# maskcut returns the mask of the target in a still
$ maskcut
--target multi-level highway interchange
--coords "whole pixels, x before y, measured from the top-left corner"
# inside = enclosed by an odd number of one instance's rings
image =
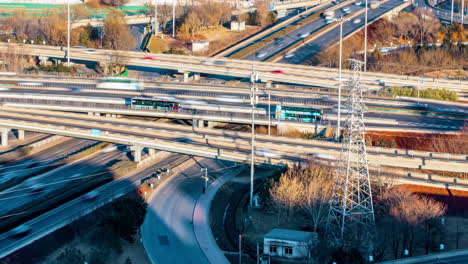
[[[325,37],[315,39],[295,51],[296,56],[291,59],[282,57],[274,62],[251,62],[248,56],[242,60],[174,55],[153,54],[107,50],[85,50],[78,48],[71,48],[72,61],[87,63],[107,63],[115,56],[124,57],[130,69],[138,71],[174,71],[184,75],[174,83],[166,78],[143,80],[143,89],[103,89],[96,86],[99,80],[95,78],[43,76],[15,74],[0,74],[0,121],[2,146],[7,148],[12,138],[18,138],[13,144],[21,144],[25,133],[59,135],[47,149],[12,163],[0,165],[1,181],[5,183],[16,177],[21,177],[50,164],[59,164],[54,168],[0,191],[0,205],[3,217],[16,208],[29,202],[37,196],[23,195],[37,188],[40,196],[56,190],[77,178],[90,177],[114,159],[133,160],[143,165],[141,170],[98,187],[93,203],[83,203],[81,198],[73,199],[24,223],[32,229],[24,237],[12,238],[9,232],[22,223],[12,225],[0,235],[0,256],[4,257],[133,189],[142,183],[142,179],[152,176],[156,169],[169,166],[181,159],[181,154],[232,162],[249,163],[251,159],[251,133],[230,130],[227,124],[248,127],[251,122],[251,89],[245,81],[249,79],[253,69],[257,72],[259,101],[255,109],[255,125],[277,128],[279,135],[257,134],[255,164],[265,163],[282,166],[314,158],[331,161],[339,157],[341,144],[330,140],[287,138],[280,133],[292,128],[319,134],[335,126],[337,122],[337,106],[338,71],[333,69],[294,65],[315,52],[311,47],[325,46],[337,40],[337,27],[330,27]],[[468,95],[467,81],[434,79],[367,72],[363,72],[361,78],[366,106],[365,123],[368,132],[397,131],[421,133],[451,133],[463,129],[468,113],[466,103],[448,102],[410,98],[392,98],[376,93],[384,87],[401,86],[436,89],[443,88],[456,92],[464,100]],[[463,155],[374,147],[367,147],[369,169],[382,177],[398,182],[466,190],[468,183],[461,180],[454,182],[453,178],[427,174],[418,170],[446,171],[460,173],[468,172],[467,156]],[[323,119],[313,123],[274,118],[276,105],[315,107],[323,110]],[[63,59],[66,55],[64,48],[41,45],[20,45],[1,43],[0,49],[38,57],[40,59]],[[175,111],[134,108],[129,103],[134,97],[151,97],[177,102],[180,107]],[[65,157],[97,143],[110,141],[115,147],[108,147],[89,158],[68,163],[60,161]],[[325,22],[317,20],[300,28],[286,41],[288,45],[300,41],[300,34],[320,29]],[[401,5],[401,1],[387,1],[385,8],[370,14],[372,20]],[[257,51],[266,53],[265,58],[272,57],[280,51],[273,43]],[[241,80],[220,84],[209,80],[213,76]],[[363,26],[347,22],[346,34],[355,32]],[[198,245],[184,245],[195,255],[201,253]],[[354,6],[353,11],[360,12],[357,16],[362,16],[362,7]],[[351,71],[343,70],[344,79],[350,78]],[[51,137],[41,135],[34,143]],[[389,171],[381,170],[382,165],[392,167]],[[197,81],[201,74],[209,78]],[[195,200],[198,193],[191,193]],[[146,225],[142,229],[152,229]],[[197,263],[210,263],[206,260]]]

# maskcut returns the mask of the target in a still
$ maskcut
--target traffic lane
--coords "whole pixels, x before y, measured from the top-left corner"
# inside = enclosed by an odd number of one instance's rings
[[[70,176],[79,174],[82,177],[92,175],[100,171],[107,166],[104,166],[113,160],[125,158],[124,154],[115,152],[113,153],[103,153],[100,155],[95,156],[91,159],[87,159],[63,169],[55,170],[54,173],[48,174],[47,173],[31,178],[16,186],[6,191],[0,192],[0,207],[4,213],[8,212],[35,199],[37,199],[51,192],[62,188],[70,182]],[[31,187],[37,184],[38,185],[44,185],[44,187],[37,192],[33,192]]]
[[[266,52],[266,55],[261,58],[255,57],[253,59],[251,55],[246,57],[245,59],[256,60],[264,60],[283,50],[284,48],[304,39],[300,36],[303,34],[312,34],[316,31],[326,26],[327,25],[323,17],[318,17],[318,18],[303,26],[287,34],[282,37],[284,44],[280,46],[273,42],[270,43],[256,52],[258,54],[263,53],[261,52]],[[351,4],[342,8],[349,8],[351,12],[355,12],[362,8],[362,6],[358,6]],[[335,11],[336,17],[345,16],[341,8]]]
[[[67,141],[63,142],[41,151],[25,159],[10,163],[2,168],[0,171],[1,183],[15,177],[20,177],[31,173],[36,170],[40,169],[42,167],[50,165],[51,163],[60,158],[76,151],[82,148],[93,144],[93,141],[89,140],[81,139],[68,139]],[[42,165],[38,164],[42,162]]]
[[[104,188],[99,191],[99,194],[94,201],[86,201],[81,198],[77,198],[57,208],[50,212],[37,217],[25,223],[32,228],[31,232],[24,237],[16,238],[9,237],[7,232],[0,235],[0,258],[4,256],[5,252],[8,252],[26,245],[43,236],[50,230],[59,228],[64,221],[77,218],[84,215],[84,211],[91,210],[85,213],[87,213],[111,201],[118,194],[125,194],[139,186],[142,179],[149,177],[159,168],[169,165],[182,156],[179,155],[172,155],[139,172],[133,174],[126,179],[112,182],[114,184],[106,184]]]
[[[321,37],[314,40],[310,42],[296,50],[294,57],[288,59],[284,58],[279,61],[280,63],[299,64],[314,55],[320,51],[324,48],[338,41],[340,37],[340,27],[338,26],[329,31]],[[368,22],[376,18],[382,14],[392,9],[403,2],[400,0],[390,0],[383,3],[376,9],[368,9]],[[365,14],[364,13],[354,17],[351,21],[343,22],[343,37],[347,36],[357,28],[363,27]],[[353,23],[356,18],[362,19],[360,23]]]
[[[251,98],[244,93],[234,93],[212,92],[193,91],[169,89],[156,89],[148,88],[144,93],[128,91],[126,96],[125,94],[120,96],[110,91],[105,91],[98,89],[91,89],[91,91],[81,91],[73,92],[49,90],[26,90],[18,89],[14,90],[24,93],[59,95],[74,96],[72,95],[109,98],[121,98],[129,100],[132,97],[142,95],[148,96],[147,92],[159,94],[162,96],[187,97],[187,96],[195,98],[204,99],[201,97],[213,97],[218,99],[212,100],[203,100],[210,104],[220,104],[220,102],[224,105],[237,106],[242,105],[249,106],[250,103],[242,102]],[[310,104],[322,104],[327,105],[332,104],[336,104],[337,100],[336,93],[321,93],[312,98],[304,98],[304,93],[300,92],[288,91],[286,96],[272,94],[270,98],[272,104],[285,103]],[[363,97],[366,104],[370,106],[385,106],[392,107],[395,102],[407,103],[409,107],[417,102],[417,98],[411,99],[401,99],[378,97],[378,105],[376,99],[371,97]],[[434,111],[451,111],[463,113],[468,113],[468,107],[464,107],[459,105],[450,105],[449,102],[425,102],[429,107],[425,110]],[[268,91],[258,93],[262,96],[261,100],[266,101]],[[239,101],[237,102],[228,102],[230,101]],[[179,98],[183,100],[187,98]]]
[[[452,257],[435,257],[438,259],[430,260],[425,260],[425,263],[428,264],[464,264],[468,263],[468,255],[465,254],[465,255],[456,256]]]
[[[142,233],[150,243],[145,243],[145,249],[151,259],[156,263],[191,263],[198,264],[209,263],[199,246],[193,231],[193,212],[196,202],[201,194],[204,182],[201,177],[200,166],[194,165],[173,177],[166,182],[163,188],[158,191],[152,196],[148,202],[147,216],[142,226]]]

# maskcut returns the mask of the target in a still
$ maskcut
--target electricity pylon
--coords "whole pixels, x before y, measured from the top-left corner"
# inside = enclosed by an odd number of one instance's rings
[[[352,63],[353,75],[347,84],[349,92],[346,104],[348,112],[344,127],[342,148],[338,168],[336,172],[335,180],[329,211],[327,231],[331,242],[336,246],[347,246],[358,243],[362,241],[370,242],[374,234],[374,228],[375,222],[370,180],[369,174],[365,140],[364,107],[360,82],[360,74],[363,66],[363,62],[355,60],[351,60]]]

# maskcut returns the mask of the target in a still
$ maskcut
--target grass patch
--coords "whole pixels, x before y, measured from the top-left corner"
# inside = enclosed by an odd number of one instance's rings
[[[421,98],[434,99],[448,101],[456,101],[459,99],[457,94],[453,91],[443,88],[445,89],[432,89],[428,88],[430,89],[420,89],[419,93],[419,97]],[[395,87],[393,87],[386,91],[395,96],[397,96],[418,97],[418,93],[417,89],[413,88]]]

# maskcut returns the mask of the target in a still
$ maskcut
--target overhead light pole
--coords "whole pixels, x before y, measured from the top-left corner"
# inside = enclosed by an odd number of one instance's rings
[[[158,17],[158,2],[157,0],[153,0],[155,1],[154,4],[155,13],[154,14],[154,32],[156,36],[158,33],[159,28]]]
[[[349,21],[349,19],[345,19],[341,16],[339,20],[340,22],[340,31],[339,52],[339,73],[338,94],[338,102],[337,123],[337,129],[335,134],[336,140],[339,140],[340,136],[341,128],[341,99],[342,79],[342,45],[343,25],[343,21]]]
[[[461,24],[463,27],[464,23],[464,4],[465,0],[461,0]]]
[[[173,28],[172,33],[172,37],[175,38],[175,22],[176,24],[175,17],[175,12],[176,0],[173,0],[173,8],[172,13],[173,17],[172,26]]]
[[[252,67],[251,82],[251,104],[252,108],[251,115],[252,116],[251,123],[251,164],[250,187],[250,205],[252,208],[254,204],[253,197],[254,188],[255,158],[255,107],[258,102],[258,99],[256,94],[257,92],[257,87],[256,82],[258,78],[258,74],[255,70],[255,58],[254,58]]]
[[[368,17],[368,0],[365,0],[365,19],[364,36],[364,72],[368,71],[367,70],[367,35]]]
[[[70,67],[70,26],[70,0],[68,0],[67,3],[67,66]]]
[[[452,0],[451,9],[450,23],[452,24],[453,23],[454,11],[454,0]]]

